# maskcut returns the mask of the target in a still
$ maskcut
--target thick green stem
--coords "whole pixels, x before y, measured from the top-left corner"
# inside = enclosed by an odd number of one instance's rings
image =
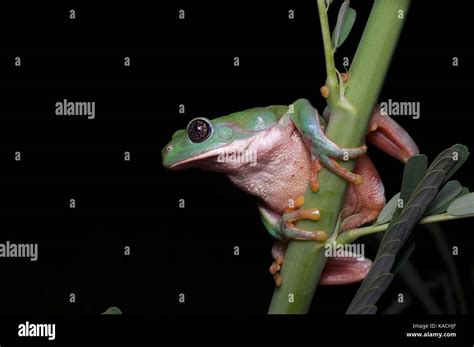
[[[372,111],[378,97],[400,34],[409,5],[410,0],[375,0],[370,16],[350,70],[350,79],[347,86],[346,100],[337,100],[331,110],[331,118],[325,135],[343,147],[359,147],[363,142]],[[283,278],[283,284],[275,289],[269,310],[270,314],[306,313],[309,308],[321,274],[327,260],[324,254],[324,244],[315,242],[294,240],[289,244],[281,274]],[[322,170],[318,176],[321,187],[315,195],[308,189],[305,195],[305,203],[303,208],[319,208],[321,212],[321,221],[300,221],[297,226],[309,230],[325,230],[331,235],[333,231],[345,196],[346,182],[326,170]],[[353,162],[345,162],[340,164],[352,171]],[[318,0],[318,7],[321,15],[321,6],[324,0]],[[324,22],[323,27],[323,41],[325,33]],[[399,10],[403,13],[402,19]]]

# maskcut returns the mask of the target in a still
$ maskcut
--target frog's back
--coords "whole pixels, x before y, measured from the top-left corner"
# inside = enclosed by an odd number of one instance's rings
[[[279,105],[271,105],[273,106],[262,107],[258,107],[241,111],[217,118],[212,121],[216,124],[220,123],[223,124],[238,124],[243,131],[261,131],[275,126],[283,115],[287,112],[289,106]]]

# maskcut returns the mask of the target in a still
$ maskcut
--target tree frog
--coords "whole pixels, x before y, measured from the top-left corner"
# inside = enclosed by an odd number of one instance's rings
[[[164,167],[173,170],[193,167],[223,173],[238,187],[257,198],[257,203],[263,224],[276,241],[272,249],[272,254],[275,260],[270,267],[270,271],[274,276],[276,284],[280,285],[282,281],[279,271],[282,266],[288,239],[323,241],[329,236],[325,230],[310,231],[297,228],[295,222],[302,219],[318,220],[321,215],[319,209],[300,209],[304,202],[303,196],[309,184],[314,193],[319,190],[318,172],[324,168],[350,182],[344,206],[341,212],[343,220],[341,227],[342,232],[375,220],[385,204],[384,188],[376,169],[365,153],[367,149],[365,145],[355,148],[341,148],[323,133],[330,115],[327,111],[321,116],[307,99],[299,99],[289,106],[276,105],[254,108],[213,119],[202,117],[192,119],[186,128],[175,132],[171,140],[162,150],[162,162]],[[392,119],[377,107],[371,118],[367,140],[403,162],[418,152],[418,148],[409,135]],[[353,257],[341,258],[330,258],[320,280],[321,284],[345,284],[362,280],[367,274],[371,265],[370,260]],[[346,160],[357,159],[354,172],[350,172],[338,164],[338,160]]]

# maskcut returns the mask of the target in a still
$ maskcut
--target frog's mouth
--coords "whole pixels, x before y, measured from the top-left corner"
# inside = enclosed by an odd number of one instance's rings
[[[254,139],[240,139],[242,140],[237,140],[225,146],[214,149],[177,162],[170,165],[168,168],[174,170],[179,170],[193,167],[197,167],[201,169],[213,171],[224,171],[229,168],[234,167],[239,165],[239,162],[235,162],[231,160],[227,160],[229,153],[241,153],[247,151],[251,145]]]
[[[217,162],[217,158],[224,149],[223,148],[219,148],[192,157],[187,159],[182,160],[168,166],[168,169],[177,170],[185,169],[187,168],[199,166],[199,167],[203,166],[207,166],[211,162]],[[215,160],[212,159],[215,158]]]

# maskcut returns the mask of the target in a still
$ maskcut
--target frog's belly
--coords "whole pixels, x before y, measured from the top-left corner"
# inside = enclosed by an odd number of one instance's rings
[[[308,185],[311,167],[311,157],[297,130],[293,128],[291,132],[282,133],[282,138],[277,145],[273,144],[270,150],[263,153],[257,154],[257,165],[253,168],[246,167],[244,170],[239,170],[228,176],[232,182],[248,193],[257,197],[269,208],[276,213],[281,214],[289,207],[292,206],[297,197],[303,195]]]

